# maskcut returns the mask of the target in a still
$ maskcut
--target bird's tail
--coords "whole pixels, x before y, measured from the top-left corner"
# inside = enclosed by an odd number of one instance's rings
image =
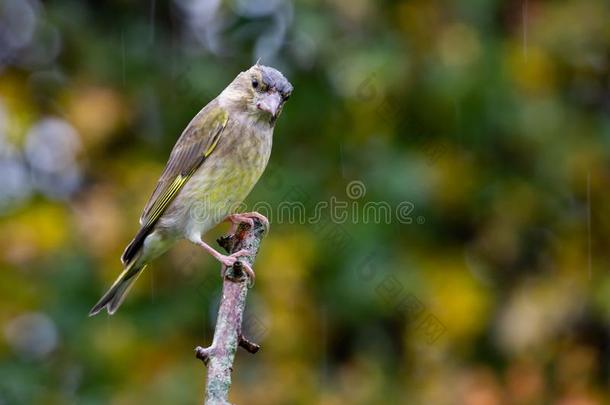
[[[132,260],[110,288],[102,297],[89,313],[89,317],[95,315],[105,308],[109,314],[113,315],[122,303],[126,295],[146,265],[138,263],[138,260]]]

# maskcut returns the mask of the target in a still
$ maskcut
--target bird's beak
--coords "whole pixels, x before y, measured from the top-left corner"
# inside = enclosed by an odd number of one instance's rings
[[[282,102],[282,99],[279,93],[274,91],[269,93],[265,93],[257,104],[257,108],[263,111],[265,111],[272,115],[273,118],[276,118],[280,107]]]

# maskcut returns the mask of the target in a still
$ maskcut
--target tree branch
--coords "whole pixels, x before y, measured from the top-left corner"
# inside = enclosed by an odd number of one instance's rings
[[[197,358],[201,359],[207,367],[207,377],[205,405],[229,404],[228,393],[231,383],[231,374],[234,357],[238,346],[242,347],[250,353],[256,353],[261,347],[255,343],[251,342],[243,336],[241,331],[249,280],[242,268],[242,264],[239,260],[233,267],[227,269],[223,282],[223,289],[212,346],[205,348],[199,347],[195,349]],[[219,238],[218,243],[230,254],[243,249],[247,250],[250,254],[239,259],[252,267],[259,249],[261,241],[266,230],[263,224],[257,219],[253,219],[254,223],[253,229],[245,223],[240,224],[235,234]]]

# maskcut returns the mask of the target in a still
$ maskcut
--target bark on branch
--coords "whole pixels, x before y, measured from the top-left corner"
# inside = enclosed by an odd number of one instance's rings
[[[205,348],[199,347],[195,349],[197,358],[201,359],[207,367],[207,377],[205,403],[207,405],[229,404],[228,399],[228,393],[231,383],[232,365],[238,345],[251,353],[255,353],[259,350],[260,346],[250,341],[243,336],[241,331],[249,281],[239,261],[231,268],[227,269],[223,282],[223,289],[212,346]],[[259,249],[261,241],[266,230],[263,224],[257,219],[253,219],[255,224],[252,228],[246,224],[240,224],[235,234],[221,238],[217,241],[229,254],[245,249],[251,253],[247,256],[240,257],[240,261],[246,262],[252,268]]]

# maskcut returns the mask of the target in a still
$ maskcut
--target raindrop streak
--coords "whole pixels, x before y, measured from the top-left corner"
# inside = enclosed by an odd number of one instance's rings
[[[527,61],[527,36],[528,14],[528,0],[524,0],[524,2],[522,8],[522,14],[523,36],[523,52],[525,60]]]
[[[329,342],[328,335],[328,318],[327,309],[325,306],[321,306],[319,310],[320,310],[319,318],[320,320],[320,346],[319,344],[320,351],[321,371],[320,375],[322,380],[320,383],[322,385],[330,376],[330,363],[328,353]]]
[[[341,143],[339,146],[340,162],[341,166],[342,176],[345,180],[346,177],[346,173],[344,157],[343,149],[343,145]]]
[[[457,98],[453,98],[454,112],[456,123],[458,143],[462,144],[461,143],[461,135],[462,131],[461,124],[461,115],[460,106],[458,102]]]
[[[150,281],[151,299],[151,303],[154,303],[154,272],[151,268],[149,272],[150,276]]]
[[[590,172],[588,172],[587,177],[587,221],[588,243],[588,271],[589,281],[592,277],[592,252],[591,229],[591,189]]]
[[[121,33],[121,37],[122,57],[122,83],[124,87],[126,82],[125,67],[125,46],[124,33],[124,29],[122,29]]]
[[[150,44],[154,44],[155,30],[155,18],[156,4],[156,0],[152,0],[151,2],[150,11],[150,34],[149,38]]]

